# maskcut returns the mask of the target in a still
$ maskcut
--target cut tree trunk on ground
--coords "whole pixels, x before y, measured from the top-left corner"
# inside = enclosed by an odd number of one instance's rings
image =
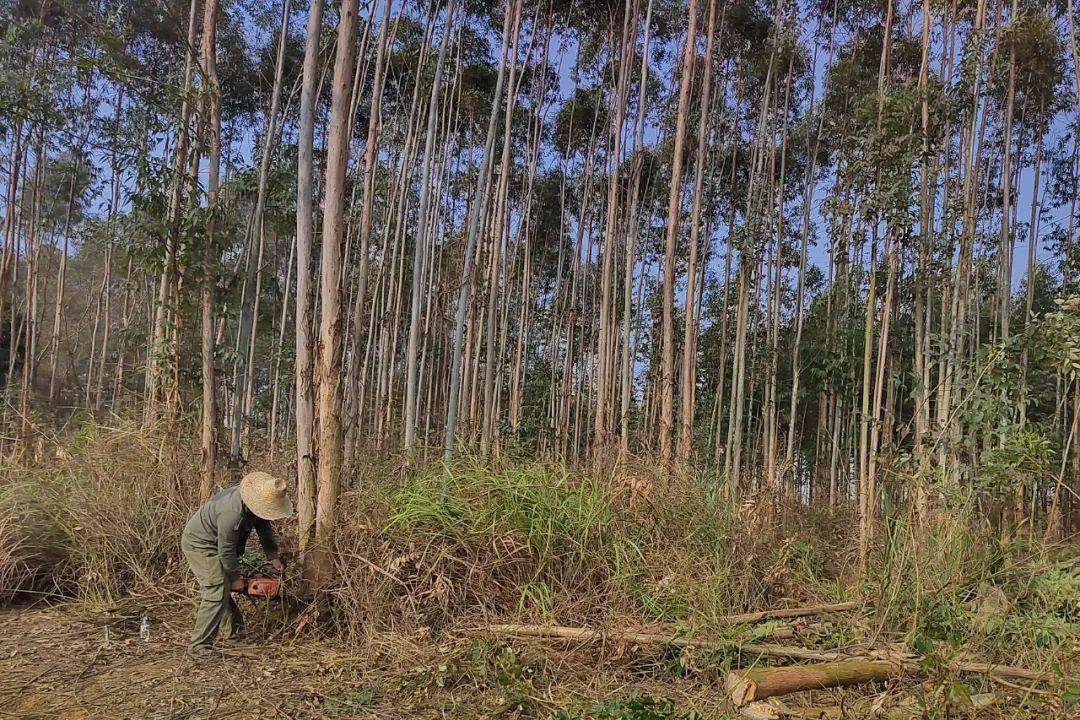
[[[709,641],[666,634],[623,631],[606,631],[577,627],[505,624],[487,626],[486,631],[496,635],[592,642],[616,641],[637,644],[659,644],[680,647],[736,651],[745,655],[802,660],[823,663],[837,663],[849,661],[868,662],[881,661],[901,666],[914,675],[921,671],[917,656],[887,651],[873,653],[869,648],[860,653],[844,653],[836,651],[822,651],[776,644]],[[948,666],[955,672],[985,675],[995,680],[1007,682],[1018,680],[1046,683],[1078,683],[1080,679],[1056,676],[1052,673],[1005,665],[960,661],[952,661]]]
[[[860,684],[881,682],[904,675],[907,671],[901,664],[889,661],[850,660],[821,664],[733,671],[728,673],[724,687],[737,707],[770,697],[808,690],[814,690]]]

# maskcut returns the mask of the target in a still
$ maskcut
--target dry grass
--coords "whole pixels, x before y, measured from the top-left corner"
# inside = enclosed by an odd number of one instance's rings
[[[317,617],[305,616],[305,639],[290,646],[305,658],[313,627],[338,655],[379,658],[386,674],[430,694],[481,693],[518,694],[535,709],[573,706],[575,698],[618,697],[620,682],[641,689],[657,685],[696,707],[714,707],[693,697],[734,659],[725,655],[614,646],[564,649],[477,639],[477,629],[494,622],[552,623],[606,627],[660,627],[715,638],[744,636],[723,619],[727,614],[790,605],[863,598],[867,607],[838,624],[831,635],[811,642],[826,647],[879,644],[923,652],[933,661],[956,656],[1069,672],[1075,658],[1080,580],[1075,551],[1041,546],[1034,539],[1004,540],[977,528],[964,514],[965,500],[957,499],[920,532],[904,517],[889,517],[870,573],[853,582],[851,520],[845,511],[792,506],[732,505],[719,494],[691,482],[667,483],[643,469],[631,476],[603,477],[540,464],[486,467],[467,461],[411,475],[389,465],[358,467],[345,479],[335,543],[336,580]],[[5,470],[0,479],[0,602],[75,598],[82,608],[116,607],[121,602],[178,613],[171,622],[182,628],[192,595],[191,580],[178,551],[179,532],[195,504],[196,454],[177,449],[150,431],[86,424],[45,459]],[[278,638],[294,636],[294,626],[275,630]],[[340,703],[368,703],[363,692]],[[938,689],[958,679],[937,675]],[[294,528],[282,527],[288,549]],[[252,462],[284,474],[288,468]]]

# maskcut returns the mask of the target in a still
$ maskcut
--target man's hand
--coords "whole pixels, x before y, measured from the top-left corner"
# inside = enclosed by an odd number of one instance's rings
[[[284,572],[285,568],[285,564],[283,560],[279,557],[271,560],[271,565],[276,572],[280,574]]]
[[[235,592],[243,592],[245,589],[246,583],[245,579],[241,577],[231,582],[230,587],[230,591]]]

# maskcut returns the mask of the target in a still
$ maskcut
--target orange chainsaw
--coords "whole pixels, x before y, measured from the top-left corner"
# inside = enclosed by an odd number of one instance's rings
[[[282,593],[282,581],[278,579],[262,576],[253,576],[245,579],[245,585],[242,593],[251,597],[274,598],[280,597]]]

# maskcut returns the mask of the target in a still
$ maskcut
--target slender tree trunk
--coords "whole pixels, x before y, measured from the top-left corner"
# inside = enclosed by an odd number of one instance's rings
[[[202,273],[200,298],[202,338],[201,471],[200,497],[204,500],[210,497],[217,478],[217,414],[214,317],[215,290],[219,259],[215,234],[216,217],[220,210],[218,204],[221,149],[221,125],[220,94],[216,66],[216,26],[219,0],[206,0],[202,41],[202,99],[204,114],[202,122],[209,134],[207,197],[208,212],[202,256]]]
[[[317,470],[317,489],[315,542],[310,569],[316,587],[322,588],[332,573],[330,545],[336,524],[336,514],[343,459],[341,411],[342,407],[341,377],[342,313],[341,308],[343,243],[345,231],[344,205],[346,173],[349,157],[351,90],[358,8],[358,0],[342,0],[332,87],[330,122],[327,139],[326,195],[324,202],[324,226],[321,262],[321,312],[318,369],[319,419],[319,452]]]
[[[672,461],[672,436],[674,421],[674,294],[676,280],[675,261],[681,202],[681,181],[686,124],[693,73],[696,40],[697,0],[689,0],[688,11],[688,26],[682,60],[679,98],[673,147],[672,170],[668,200],[667,224],[665,238],[664,275],[662,294],[661,406],[660,411],[659,439],[660,461],[666,465]]]
[[[258,251],[253,257],[251,243],[249,246],[238,332],[237,359],[234,371],[234,392],[231,423],[230,460],[235,466],[242,461],[244,422],[253,386],[256,327],[261,291],[261,274],[265,244],[265,209],[269,170],[276,138],[282,81],[284,66],[283,60],[289,20],[290,0],[283,0],[270,105],[267,117],[257,182],[255,206],[251,223],[251,236],[257,243]],[[246,291],[254,285],[250,296]]]
[[[702,203],[708,154],[707,149],[709,135],[715,25],[716,0],[708,0],[707,36],[699,115],[693,204],[690,222],[690,246],[687,270],[687,282],[684,300],[684,324],[680,398],[681,404],[681,420],[678,441],[678,459],[684,463],[689,461],[693,451],[694,430],[696,341],[698,331],[697,314],[695,310],[697,295],[697,265],[701,223]]]
[[[199,141],[191,142],[193,114],[197,113],[198,100],[194,92],[195,67],[197,61],[198,18],[201,5],[200,0],[190,0],[185,55],[184,79],[176,145],[173,155],[173,173],[169,212],[169,234],[166,240],[165,260],[162,266],[158,286],[158,300],[153,323],[153,333],[147,367],[147,385],[144,400],[144,425],[155,424],[163,408],[168,421],[172,421],[178,408],[179,392],[176,381],[178,374],[177,348],[169,344],[170,326],[174,332],[178,331],[179,274],[177,264],[187,184],[197,173]],[[120,96],[118,92],[116,112],[120,112]],[[194,160],[189,168],[189,157],[193,154]]]
[[[69,241],[72,215],[75,197],[75,190],[79,169],[79,159],[77,155],[69,185],[68,199],[63,228],[63,244],[61,249],[57,275],[52,328],[49,350],[49,388],[48,395],[50,408],[57,408],[59,387],[57,383],[57,376],[61,335],[62,331],[66,281],[67,260],[69,252]]]
[[[269,434],[270,456],[272,460],[277,446],[278,436],[278,427],[281,361],[284,354],[284,340],[287,324],[289,303],[296,250],[295,238],[290,245],[290,252],[287,265],[286,278],[282,300],[281,315],[274,366]]]
[[[346,455],[350,457],[360,430],[360,417],[362,409],[358,387],[361,369],[358,363],[359,356],[357,352],[367,294],[369,267],[370,241],[375,191],[375,177],[381,120],[381,106],[387,66],[386,59],[388,46],[392,34],[389,27],[391,2],[385,2],[383,8],[382,21],[376,54],[365,148],[364,161],[363,190],[358,245],[359,263],[357,283],[352,311],[353,339],[353,349],[350,355],[349,390],[347,394],[352,403],[349,426],[350,430],[346,443]]]
[[[608,339],[612,332],[614,311],[613,298],[613,268],[618,209],[619,170],[622,159],[622,143],[629,83],[630,63],[633,54],[629,50],[631,17],[636,15],[637,2],[624,14],[621,35],[614,57],[618,58],[614,103],[615,111],[610,130],[610,152],[608,158],[608,180],[601,278],[599,337],[597,348],[597,378],[595,396],[595,431],[593,456],[598,459],[609,449],[612,433],[612,418],[611,407],[614,401],[613,348]]]
[[[639,212],[644,140],[644,124],[648,79],[651,24],[653,1],[647,0],[642,44],[640,78],[638,83],[637,114],[635,122],[634,143],[631,152],[632,158],[629,207],[626,220],[628,227],[624,274],[623,297],[620,428],[619,463],[625,464],[629,451],[629,415],[632,392],[633,370],[631,348],[631,322],[633,309],[632,294],[637,238],[639,230]]]
[[[302,81],[298,149],[296,232],[296,298],[295,331],[296,457],[298,492],[298,534],[301,553],[306,551],[314,533],[316,496],[314,435],[313,348],[314,299],[312,290],[314,223],[314,174],[313,147],[318,75],[319,42],[322,24],[323,0],[312,0],[308,13]]]

